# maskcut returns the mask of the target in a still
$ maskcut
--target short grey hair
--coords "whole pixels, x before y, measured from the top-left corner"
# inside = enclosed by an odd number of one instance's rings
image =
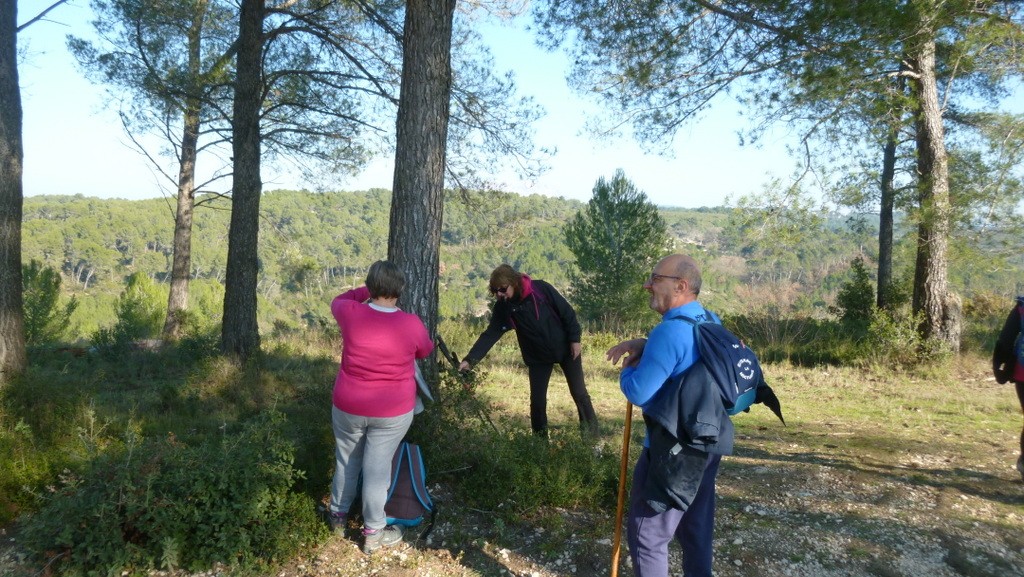
[[[677,259],[675,270],[675,275],[680,277],[687,282],[690,289],[695,296],[699,296],[702,283],[702,277],[699,265],[693,258],[686,255],[680,255],[681,258]]]
[[[404,273],[393,262],[386,260],[378,260],[371,265],[368,271],[365,284],[369,291],[372,298],[399,298],[405,285]]]

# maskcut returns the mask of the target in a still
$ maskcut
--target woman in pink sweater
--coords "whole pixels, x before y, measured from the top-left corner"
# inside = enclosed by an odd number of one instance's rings
[[[397,544],[403,538],[400,528],[386,525],[385,504],[390,481],[392,457],[412,422],[417,388],[414,361],[428,356],[434,346],[424,325],[418,316],[399,310],[396,305],[404,285],[404,274],[390,261],[377,261],[370,267],[364,286],[341,294],[332,301],[331,308],[340,330],[343,346],[340,368],[333,390],[333,429],[336,442],[336,462],[330,504],[330,520],[333,531],[340,532],[345,528],[346,515],[356,496],[360,475],[362,479],[363,552],[370,553],[381,547]]]

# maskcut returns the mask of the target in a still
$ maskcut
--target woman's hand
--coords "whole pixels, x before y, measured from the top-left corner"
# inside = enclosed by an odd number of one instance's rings
[[[577,342],[570,343],[571,358],[574,360],[580,357],[582,350],[581,343]]]

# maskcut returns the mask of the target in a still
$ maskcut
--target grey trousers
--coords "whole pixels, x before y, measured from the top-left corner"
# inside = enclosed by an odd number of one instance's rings
[[[349,414],[332,407],[333,430],[336,443],[335,466],[330,505],[331,512],[347,513],[356,497],[360,474],[362,474],[362,512],[364,528],[380,529],[386,526],[385,504],[390,483],[393,455],[413,422],[413,412],[395,417],[381,418],[365,417]]]

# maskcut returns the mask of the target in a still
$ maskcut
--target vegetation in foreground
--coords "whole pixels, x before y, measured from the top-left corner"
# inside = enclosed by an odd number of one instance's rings
[[[49,567],[67,575],[142,574],[153,569],[201,570],[219,564],[239,573],[266,574],[322,547],[329,538],[316,513],[330,482],[329,392],[338,361],[335,339],[323,331],[272,340],[260,360],[239,368],[212,354],[216,340],[195,338],[188,347],[132,352],[115,359],[64,352],[38,353],[27,375],[5,390],[0,409],[0,441],[5,456],[0,476],[6,520],[18,519],[18,544],[31,554],[21,568]],[[1002,569],[1022,566],[1019,530],[1024,493],[1012,470],[1021,417],[1012,390],[988,380],[986,359],[967,355],[908,372],[827,367],[802,368],[785,361],[767,365],[767,375],[783,400],[787,427],[759,407],[737,419],[741,447],[723,474],[721,515],[727,534],[746,531],[748,542],[761,532],[785,533],[788,524],[842,522],[864,548],[865,560],[886,553],[888,545],[872,542],[873,524],[886,502],[900,500],[894,482],[940,492],[955,505],[960,494],[969,507],[942,507],[898,521],[902,528],[952,539],[965,530],[1015,554],[999,557]],[[557,376],[551,382],[549,415],[556,427],[547,443],[529,435],[526,377],[512,341],[499,343],[480,373],[465,381],[445,372],[437,401],[418,419],[411,435],[425,446],[431,483],[451,493],[445,513],[469,512],[486,521],[480,531],[437,532],[454,563],[482,575],[468,551],[484,551],[481,533],[498,550],[535,531],[545,532],[533,552],[538,563],[565,554],[568,538],[596,543],[588,555],[602,557],[612,531],[624,411],[614,369],[602,357],[612,335],[590,335],[584,340],[588,383],[602,421],[602,434],[589,442],[580,440],[571,401]],[[829,473],[857,479],[854,494],[829,494]],[[756,563],[737,544],[723,543],[720,555]],[[770,496],[777,501],[772,515],[752,514],[746,509]],[[978,551],[966,540],[958,553],[961,565],[971,566]],[[644,431],[636,418],[631,443],[633,460]]]

